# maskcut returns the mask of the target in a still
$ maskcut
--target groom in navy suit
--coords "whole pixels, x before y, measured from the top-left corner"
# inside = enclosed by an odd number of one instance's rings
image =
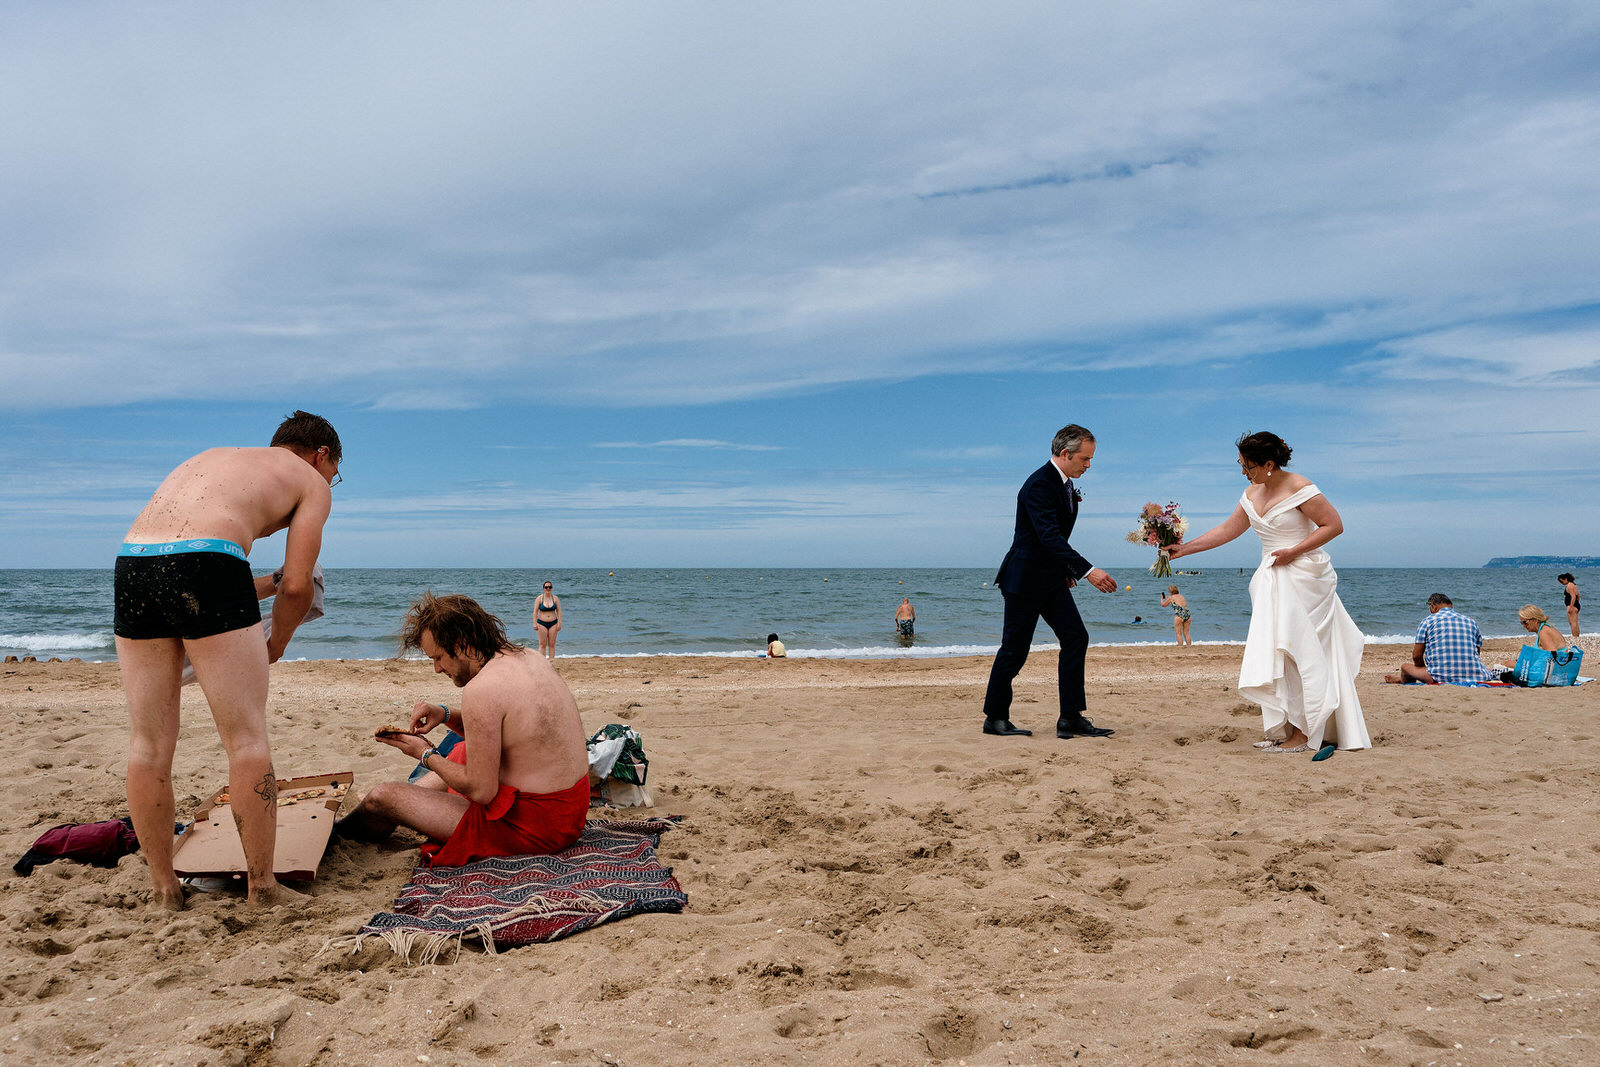
[[[1013,680],[1027,659],[1038,621],[1042,616],[1060,642],[1058,673],[1060,710],[1056,736],[1110,736],[1114,730],[1096,727],[1086,718],[1085,667],[1088,634],[1069,589],[1081,579],[1104,592],[1115,592],[1116,582],[1077,553],[1069,543],[1081,496],[1072,482],[1088,470],[1095,451],[1095,436],[1083,426],[1069,424],[1054,436],[1051,459],[1025,481],[1018,495],[1014,540],[994,581],[1004,595],[1005,607],[1002,640],[992,668],[985,699],[983,733],[1004,736],[1030,736],[1032,731],[1014,726],[1009,719]]]

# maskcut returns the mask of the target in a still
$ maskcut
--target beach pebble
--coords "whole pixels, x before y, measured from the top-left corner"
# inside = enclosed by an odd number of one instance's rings
[[[1479,998],[1486,1003],[1500,1001],[1504,999],[1503,994],[1496,992],[1485,992],[1478,994]]]

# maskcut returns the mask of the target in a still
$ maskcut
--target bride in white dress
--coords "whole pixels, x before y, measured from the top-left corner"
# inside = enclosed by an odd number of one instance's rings
[[[1238,439],[1239,463],[1249,484],[1234,512],[1225,522],[1193,540],[1167,549],[1172,560],[1223,545],[1252,528],[1261,539],[1262,559],[1250,582],[1252,612],[1238,684],[1241,695],[1261,706],[1267,739],[1256,746],[1268,752],[1300,752],[1335,743],[1340,750],[1371,747],[1355,686],[1364,647],[1363,636],[1337,597],[1337,574],[1322,546],[1344,531],[1336,509],[1309,479],[1286,470],[1292,450],[1276,435],[1260,431]]]

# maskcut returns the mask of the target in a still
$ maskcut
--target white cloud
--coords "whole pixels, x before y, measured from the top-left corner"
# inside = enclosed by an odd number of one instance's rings
[[[956,448],[918,450],[915,454],[921,458],[939,461],[957,461],[998,459],[1006,456],[1009,451],[999,446],[982,445]]]
[[[679,438],[646,443],[634,442],[595,442],[592,447],[604,449],[642,449],[665,448],[720,451],[761,452],[781,451],[783,446],[733,442],[713,439]]]
[[[1389,342],[1378,347],[1383,356],[1365,366],[1384,378],[1416,382],[1470,383],[1510,391],[1527,388],[1562,389],[1600,386],[1600,326],[1585,323],[1559,328],[1538,327],[1518,329],[1509,324],[1471,325],[1431,332]]]
[[[263,383],[318,383],[350,403],[388,410],[457,409],[496,398],[648,405],[725,400],[1036,363],[1040,351],[1071,349],[1109,365],[1161,365],[1332,343],[1366,343],[1593,302],[1600,261],[1600,108],[1585,48],[1596,14],[1581,4],[1501,11],[1448,4],[1290,4],[1232,14],[1195,2],[1113,9],[1017,3],[927,11],[919,5],[698,7],[477,5],[469,16],[421,5],[127,11],[111,5],[53,5],[16,13],[0,54],[0,91],[31,104],[0,116],[0,217],[17,236],[0,253],[0,371],[11,383],[0,404],[30,409],[240,395]],[[449,387],[418,389],[417,376],[444,371]]]

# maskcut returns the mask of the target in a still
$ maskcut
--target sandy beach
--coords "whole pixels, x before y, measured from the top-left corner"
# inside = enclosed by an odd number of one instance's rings
[[[1239,647],[1091,649],[1088,662],[1091,718],[1118,731],[1111,740],[1055,739],[1054,653],[1035,655],[1020,679],[1013,720],[1038,732],[1031,739],[984,738],[977,729],[988,660],[782,661],[664,658],[559,660],[589,730],[624,721],[643,732],[658,811],[687,817],[660,846],[691,899],[682,915],[643,915],[558,942],[490,955],[470,946],[444,964],[408,965],[375,940],[353,956],[317,952],[388,906],[413,867],[417,838],[331,847],[305,906],[255,913],[229,893],[196,894],[178,916],[148,910],[146,867],[136,854],[111,871],[59,861],[20,878],[9,865],[49,826],[122,816],[126,722],[115,664],[5,664],[0,716],[14,731],[0,761],[7,787],[0,1064],[175,1064],[1117,1063],[1443,1064],[1600,1062],[1600,837],[1594,831],[1600,689],[1509,691],[1381,685],[1409,648],[1368,647],[1359,686],[1375,748],[1319,762],[1255,752],[1260,714],[1234,693]],[[274,666],[269,714],[279,777],[352,770],[358,791],[410,768],[369,734],[422,699],[449,700],[454,691],[423,662],[321,661]],[[180,814],[224,783],[225,763],[200,692],[188,689],[175,777]]]

